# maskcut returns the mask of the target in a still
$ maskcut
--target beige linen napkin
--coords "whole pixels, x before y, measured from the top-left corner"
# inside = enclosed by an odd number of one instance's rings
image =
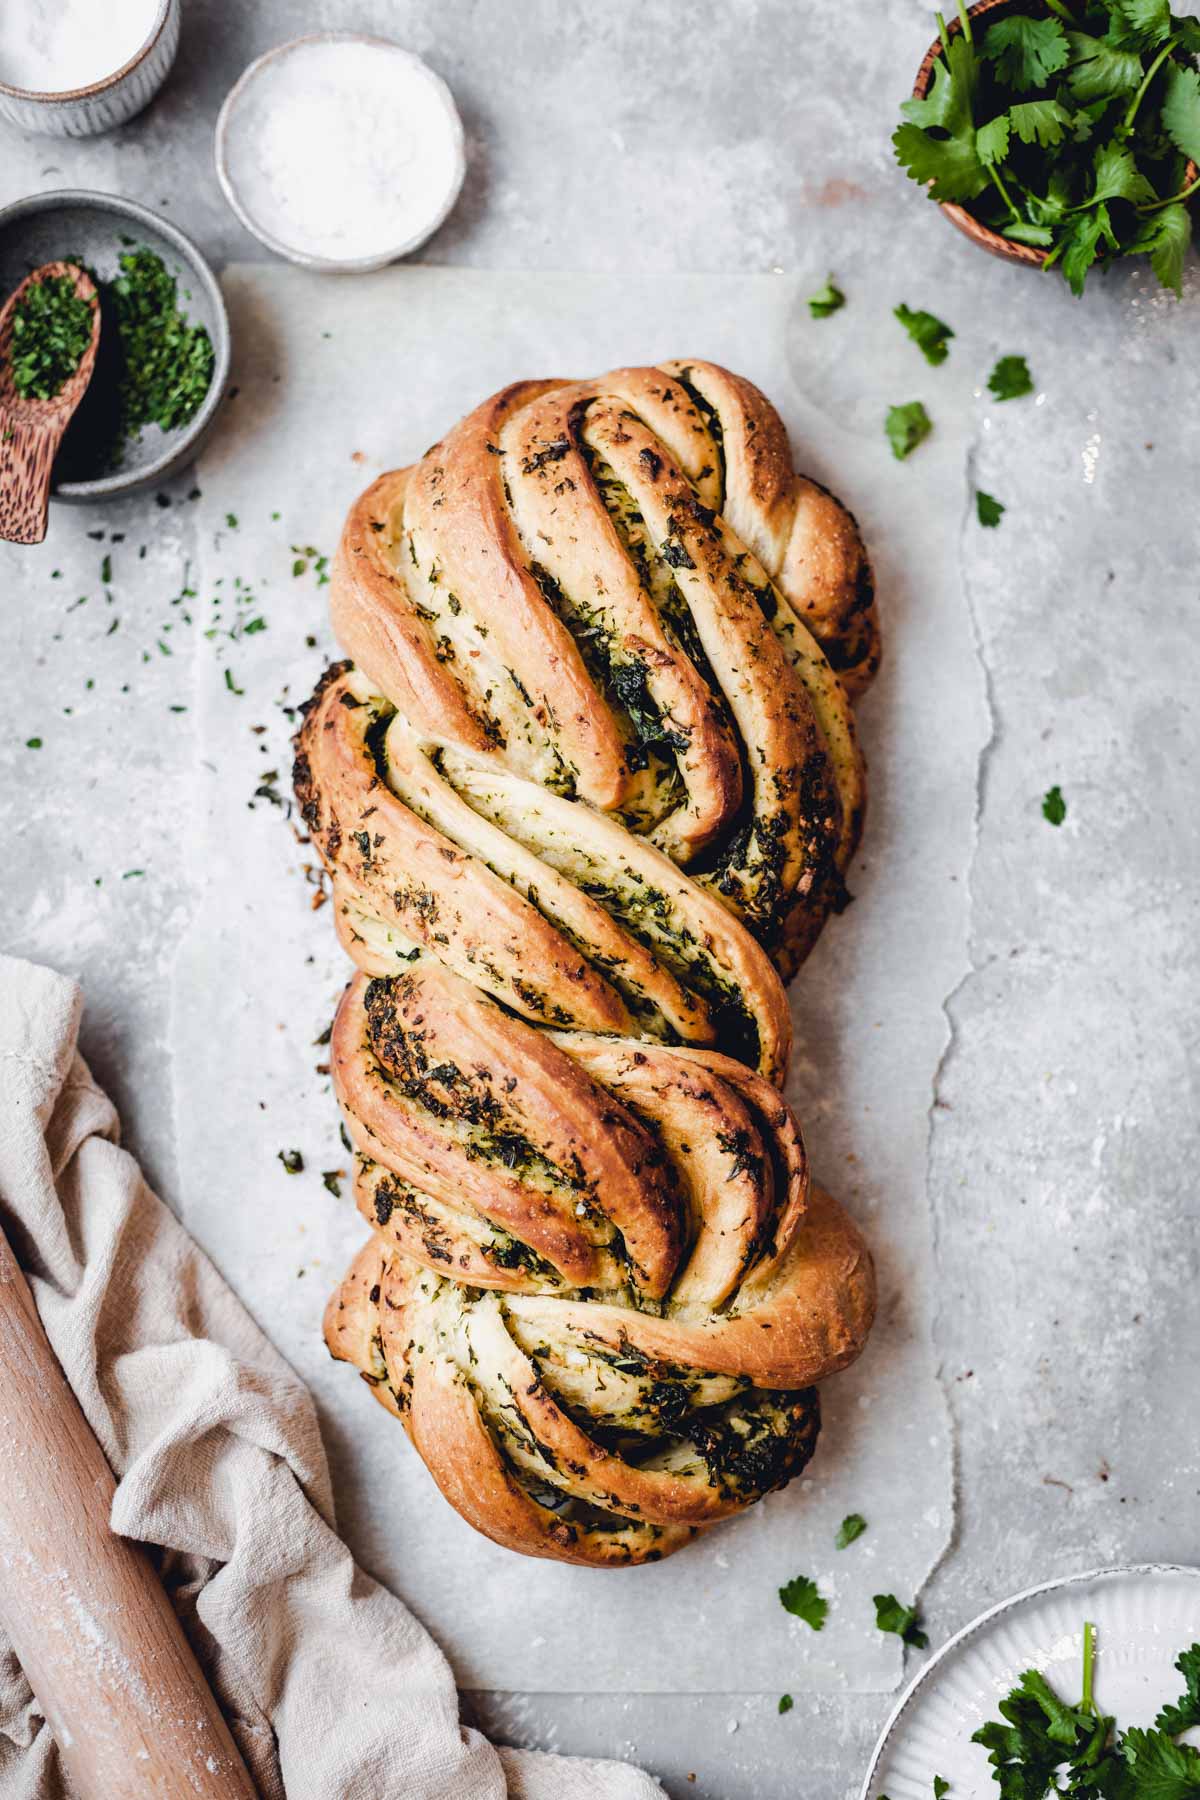
[[[258,1785],[266,1800],[383,1800],[663,1800],[659,1785],[633,1767],[494,1748],[478,1733],[461,1728],[451,1669],[427,1633],[395,1598],[360,1571],[336,1533],[329,1473],[310,1396],[118,1145],[119,1121],[76,1049],[82,995],[73,981],[27,962],[0,956],[0,1221],[28,1275],[48,1337],[119,1480],[111,1518],[115,1531],[164,1548],[164,1576]],[[51,1800],[69,1794],[52,1740],[10,1648],[0,1643],[0,1790],[7,1800]]]

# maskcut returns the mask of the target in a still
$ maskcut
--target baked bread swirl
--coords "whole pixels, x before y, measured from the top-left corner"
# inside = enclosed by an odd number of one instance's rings
[[[799,1127],[780,1095],[791,1044],[784,986],[834,906],[861,828],[865,780],[849,701],[875,671],[878,633],[870,569],[852,518],[829,493],[794,473],[782,421],[757,388],[711,363],[690,362],[616,371],[593,382],[525,381],[492,396],[411,468],[380,477],[352,507],[333,568],[331,612],[348,661],[326,671],[298,733],[294,782],[303,817],[330,875],[337,932],[356,967],[331,1036],[331,1073],[355,1151],[355,1199],[374,1232],[327,1309],[326,1339],[402,1420],[442,1491],[478,1530],[522,1552],[601,1566],[656,1559],[790,1479],[809,1459],[818,1429],[816,1383],[851,1361],[866,1340],[875,1301],[869,1252],[839,1205],[811,1183]]]

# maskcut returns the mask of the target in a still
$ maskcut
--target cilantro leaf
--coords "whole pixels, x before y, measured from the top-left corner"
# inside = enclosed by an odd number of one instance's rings
[[[1162,285],[1181,297],[1184,258],[1192,237],[1192,220],[1186,204],[1177,202],[1147,215],[1137,235],[1125,246],[1128,251],[1148,254],[1155,274]]]
[[[1069,221],[1057,249],[1062,258],[1062,271],[1076,297],[1082,294],[1087,274],[1106,246],[1114,252],[1118,247],[1107,206],[1101,203],[1079,213]]]
[[[1192,160],[1200,160],[1200,75],[1195,68],[1171,62],[1167,65],[1165,87],[1161,113],[1163,127],[1175,147]]]
[[[934,1800],[943,1800],[943,1796],[948,1793],[950,1786],[949,1781],[938,1775],[934,1775],[932,1784]]]
[[[1063,823],[1067,812],[1067,805],[1059,785],[1055,784],[1045,794],[1042,804],[1042,813],[1046,821],[1057,827]]]
[[[867,1522],[862,1515],[855,1513],[846,1516],[840,1526],[835,1541],[836,1547],[841,1550],[847,1547],[867,1530]]]
[[[1012,129],[1023,144],[1038,144],[1045,149],[1060,144],[1071,117],[1058,101],[1051,99],[1041,99],[1014,105],[1010,110],[1008,116]]]
[[[997,527],[1006,509],[1005,505],[983,490],[976,490],[976,501],[978,521],[983,527]]]
[[[778,1713],[782,1715],[792,1710],[794,1703],[793,1697],[788,1692],[780,1696],[778,1703]]]
[[[989,168],[1003,162],[1008,155],[1010,136],[1010,123],[1008,113],[1002,113],[976,131],[976,152],[980,160]]]
[[[977,153],[975,140],[974,103],[979,70],[972,43],[962,32],[951,39],[944,59],[935,61],[932,86],[927,99],[908,101],[901,108],[907,122],[899,127],[892,138],[897,159],[917,181],[929,186],[932,197],[939,201],[966,201],[977,197],[988,184],[988,174]],[[927,127],[946,132],[945,137],[933,138]]]
[[[1189,1746],[1177,1744],[1164,1733],[1129,1727],[1122,1735],[1121,1750],[1129,1770],[1137,1800],[1193,1800],[1200,1795],[1200,1752]]]
[[[305,1165],[302,1153],[297,1148],[277,1151],[277,1157],[288,1174],[292,1175],[303,1171]]]
[[[1011,89],[1026,89],[1044,86],[1052,75],[1066,66],[1070,48],[1062,25],[1054,18],[1035,19],[1009,15],[989,27],[983,42],[982,55],[994,63],[996,78]]]
[[[1174,1737],[1193,1726],[1200,1725],[1200,1643],[1195,1643],[1183,1652],[1174,1665],[1185,1678],[1186,1692],[1179,1700],[1162,1708],[1155,1720],[1155,1728]]]
[[[1005,401],[1031,393],[1034,386],[1025,357],[1021,355],[1005,355],[998,360],[988,378],[988,388],[997,401]]]
[[[904,1643],[920,1648],[928,1647],[928,1637],[920,1626],[917,1608],[913,1606],[903,1606],[892,1593],[872,1596],[876,1612],[876,1626],[882,1632],[895,1634],[901,1637]]]
[[[1067,34],[1071,55],[1067,76],[1071,91],[1077,100],[1084,103],[1099,100],[1108,100],[1133,91],[1139,86],[1143,75],[1141,57],[1135,52],[1118,49],[1105,41],[1082,32],[1072,31]]]
[[[894,309],[894,314],[931,365],[938,365],[945,361],[948,355],[948,340],[955,335],[951,328],[928,311],[912,310],[903,302]]]
[[[1137,167],[1131,149],[1114,141],[1097,147],[1094,158],[1095,186],[1091,198],[1093,202],[1119,198],[1138,204],[1154,200],[1157,196],[1152,185]]]
[[[811,316],[815,319],[823,319],[840,309],[845,303],[845,295],[834,283],[831,274],[822,288],[808,298],[807,302]]]
[[[1107,39],[1125,49],[1144,51],[1159,48],[1171,33],[1172,23],[1169,0],[1103,0],[1110,15],[1110,23]]]
[[[807,1576],[796,1576],[778,1590],[780,1601],[786,1611],[802,1619],[815,1631],[822,1630],[828,1611],[828,1602],[820,1595],[816,1582]]]
[[[921,401],[916,401],[890,407],[885,420],[885,431],[891,444],[894,457],[898,460],[904,460],[932,431],[932,423]]]

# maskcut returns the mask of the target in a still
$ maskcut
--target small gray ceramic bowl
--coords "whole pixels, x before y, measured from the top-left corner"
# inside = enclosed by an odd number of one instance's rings
[[[168,432],[152,424],[127,446],[122,466],[114,472],[90,478],[73,478],[54,483],[52,497],[66,502],[90,502],[127,495],[160,483],[194,460],[216,420],[229,376],[230,342],[227,312],[215,275],[194,244],[178,229],[140,205],[117,197],[77,190],[66,190],[28,197],[0,210],[0,299],[8,295],[32,269],[62,256],[80,260],[105,280],[115,275],[121,250],[142,245],[159,255],[178,282],[179,305],[192,322],[206,326],[214,349],[214,372],[207,396],[192,421]],[[70,447],[70,431],[64,446],[64,458]]]
[[[137,52],[117,69],[85,87],[59,92],[40,92],[13,86],[0,79],[0,115],[23,131],[47,135],[76,137],[102,134],[122,124],[144,108],[161,88],[173,63],[179,43],[181,0],[160,0],[149,34]]]

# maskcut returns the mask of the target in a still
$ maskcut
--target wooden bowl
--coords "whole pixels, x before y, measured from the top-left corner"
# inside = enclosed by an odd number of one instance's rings
[[[1045,249],[1016,242],[991,229],[960,203],[939,202],[943,215],[967,238],[988,253],[1006,260],[1042,268],[1049,254]],[[977,21],[991,21],[1005,13],[1029,9],[1029,0],[979,0],[967,10],[973,27]],[[934,64],[943,51],[940,36],[930,46],[920,66],[913,90],[913,98],[926,99],[931,84]],[[961,20],[956,16],[947,21],[947,34],[950,39],[962,32]],[[1188,161],[1184,185],[1191,184],[1200,172],[1194,162]]]

